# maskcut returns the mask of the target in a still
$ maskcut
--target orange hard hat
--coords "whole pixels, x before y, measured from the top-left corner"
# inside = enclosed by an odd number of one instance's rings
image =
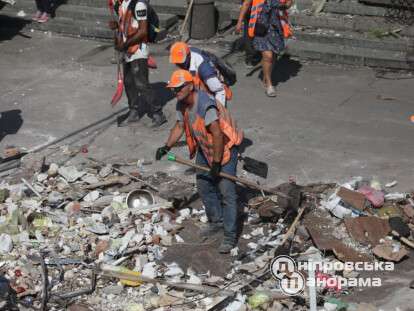
[[[190,49],[188,45],[184,42],[176,42],[171,46],[170,53],[170,63],[175,64],[181,64],[185,62],[188,54],[190,53]]]
[[[181,86],[185,84],[186,83],[191,82],[193,81],[193,77],[189,71],[181,69],[174,71],[167,86],[169,88],[176,88]]]

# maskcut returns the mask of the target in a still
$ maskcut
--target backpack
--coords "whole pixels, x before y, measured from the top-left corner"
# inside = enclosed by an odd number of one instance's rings
[[[146,4],[147,8],[148,33],[148,43],[152,43],[156,42],[156,38],[160,30],[159,27],[160,25],[159,18],[156,12],[153,8],[149,3],[149,0],[132,0],[129,5],[129,9],[133,12],[134,12],[136,4],[139,2],[142,2]]]
[[[223,77],[224,81],[224,82],[227,86],[231,86],[235,84],[237,81],[237,76],[236,72],[231,65],[221,58],[210,52],[206,51],[202,51],[202,55],[208,58],[214,65]]]

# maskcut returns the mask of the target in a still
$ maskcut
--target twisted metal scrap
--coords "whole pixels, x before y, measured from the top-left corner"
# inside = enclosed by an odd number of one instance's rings
[[[391,7],[387,9],[387,11],[386,16],[389,21],[396,22],[403,25],[407,25],[409,26],[414,24],[414,1],[412,0],[390,0],[391,2]]]

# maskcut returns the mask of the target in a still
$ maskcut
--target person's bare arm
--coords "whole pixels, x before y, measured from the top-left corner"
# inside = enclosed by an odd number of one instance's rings
[[[243,21],[252,3],[252,0],[245,0],[242,5],[240,11],[238,21],[236,27],[236,32],[241,32],[243,23]]]
[[[146,20],[140,20],[139,22],[138,20],[139,26],[138,31],[132,36],[128,38],[124,44],[124,49],[129,49],[127,48],[133,45],[138,44],[139,44],[145,39],[148,34],[148,21]]]
[[[214,121],[210,124],[207,127],[208,132],[212,134],[213,140],[213,162],[220,163],[221,163],[223,155],[224,149],[224,139],[223,134],[220,128],[220,126],[218,120],[217,120],[215,121]]]
[[[177,121],[174,127],[171,129],[170,134],[166,143],[166,146],[170,148],[172,148],[178,141],[182,136],[184,132],[184,130],[182,122],[178,121]]]
[[[181,137],[183,135],[184,129],[180,121],[177,121],[174,127],[171,129],[170,134],[167,141],[164,146],[158,148],[156,152],[155,159],[157,160],[161,160],[161,158],[167,154],[170,150],[178,141]]]

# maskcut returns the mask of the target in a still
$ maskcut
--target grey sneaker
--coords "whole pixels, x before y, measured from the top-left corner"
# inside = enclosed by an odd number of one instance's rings
[[[152,120],[152,127],[159,127],[165,123],[167,122],[167,120],[164,114],[162,112],[160,113],[154,114]]]
[[[266,95],[269,97],[276,97],[277,94],[275,88],[272,86],[268,86],[266,90]]]
[[[224,238],[224,239],[220,245],[218,250],[220,254],[226,254],[230,253],[230,251],[238,244],[233,240],[232,240]]]
[[[199,233],[201,238],[205,239],[215,235],[223,231],[223,224],[209,224],[200,229],[200,233]]]
[[[138,110],[134,109],[130,109],[129,112],[124,115],[120,116],[118,119],[118,127],[124,127],[137,122],[140,120],[140,116],[139,115]]]

